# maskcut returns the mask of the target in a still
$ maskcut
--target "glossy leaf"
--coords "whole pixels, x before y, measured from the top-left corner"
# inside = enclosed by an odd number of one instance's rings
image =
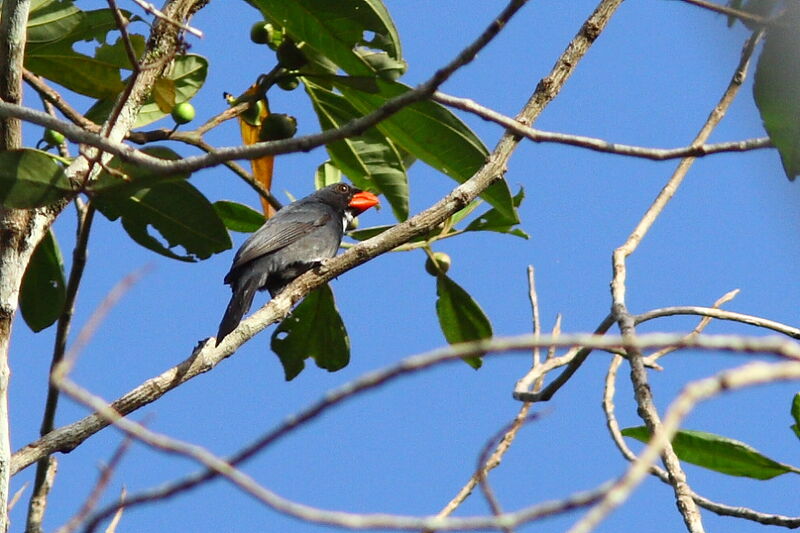
[[[524,238],[529,240],[529,235],[520,228],[516,227],[520,221],[518,217],[514,219],[508,219],[496,209],[492,208],[472,221],[465,229],[465,231],[491,231],[509,234]],[[521,187],[519,192],[513,199],[513,204],[515,208],[515,213],[524,198],[524,189]]]
[[[756,70],[754,88],[754,97],[766,130],[772,142],[778,150],[787,177],[792,181],[800,172],[800,83],[800,33],[797,29],[800,25],[800,5],[796,2],[789,2],[785,12],[767,31],[767,36]]]
[[[81,26],[86,15],[70,1],[61,0],[57,1],[47,0],[48,1],[33,2],[26,28],[26,36],[28,44],[51,42],[59,40],[64,38]]]
[[[789,472],[800,473],[798,469],[792,466],[775,461],[763,455],[753,448],[743,442],[718,435],[699,431],[687,430],[681,430],[674,437],[672,443],[675,453],[682,460],[712,470],[729,475],[764,480]],[[646,443],[650,440],[650,435],[646,427],[641,426],[623,429],[622,434]]]
[[[411,105],[394,114],[378,124],[377,128],[401,148],[417,158],[461,183],[473,176],[487,160],[488,151],[481,141],[467,126],[448,110],[439,104],[429,101],[422,101]],[[347,100],[364,115],[380,107],[390,99],[406,92],[411,88],[403,84],[377,79],[378,93],[370,93],[357,90],[344,80],[339,79],[335,83]],[[511,195],[505,180],[501,180],[487,189],[481,196],[507,218],[512,219],[516,217],[512,203]]]
[[[315,185],[315,189],[320,189],[332,184],[340,182],[342,178],[342,172],[330,161],[325,161],[316,169],[314,181]]]
[[[305,358],[314,358],[317,366],[332,372],[348,366],[350,356],[350,344],[346,329],[337,309],[332,291],[328,285],[324,285],[308,295],[279,325],[273,333],[271,340],[271,348],[279,357],[284,368],[286,381],[290,381],[305,368]]]
[[[356,46],[366,46],[384,50],[396,59],[401,59],[400,43],[396,28],[388,12],[380,0],[340,0],[333,2],[326,0],[296,0],[289,2],[282,0],[247,0],[250,4],[259,9],[266,19],[277,26],[285,29],[296,42],[301,42],[316,55],[326,57],[347,73],[356,76],[365,76],[374,75],[374,70],[355,51]],[[375,38],[368,42],[364,41],[365,32],[375,33]]]
[[[164,183],[137,191],[129,196],[111,194],[99,195],[95,198],[95,205],[110,220],[121,218],[123,228],[135,242],[164,256],[183,261],[196,261],[231,248],[232,244],[225,226],[212,205],[199,191],[186,181]],[[149,234],[151,229],[157,231],[166,243]],[[184,248],[185,254],[176,253],[173,249],[179,246]]]
[[[88,187],[88,192],[96,194],[120,194],[127,195],[144,188],[171,181],[186,180],[191,174],[187,172],[180,172],[169,175],[157,174],[136,164],[122,161],[115,157],[105,166],[113,171],[110,172],[104,169]],[[151,146],[141,150],[145,154],[162,159],[172,161],[181,158],[173,149],[162,146]]]
[[[0,204],[6,207],[23,209],[44,206],[73,194],[73,188],[69,181],[64,174],[62,167],[55,162],[51,156],[44,152],[31,149],[22,149],[10,151],[0,152]]]
[[[224,224],[229,230],[246,233],[252,233],[262,226],[266,220],[264,215],[246,205],[231,201],[222,200],[214,202],[213,206],[217,214]]]
[[[25,56],[25,67],[34,73],[50,80],[80,94],[94,98],[113,98],[125,87],[121,79],[119,67],[111,63],[77,52],[72,49],[72,44],[65,40],[61,40],[53,43],[29,47]]]
[[[111,44],[105,44],[98,46],[94,55],[97,60],[121,69],[132,70],[132,66],[123,38],[119,37],[115,43]],[[142,35],[134,34],[129,36],[129,41],[134,52],[134,55],[137,59],[141,57],[144,52],[145,46],[145,40]]]
[[[453,344],[488,338],[492,337],[492,327],[489,320],[477,302],[462,288],[446,275],[440,273],[437,277],[437,293],[436,310],[441,328],[448,343]],[[479,357],[463,358],[469,365],[476,369],[480,368],[483,360]]]
[[[793,398],[791,409],[791,414],[793,418],[795,423],[791,427],[791,428],[799,439],[800,437],[800,393],[797,393]]]
[[[371,128],[359,137],[352,137],[326,145],[329,154],[338,167],[360,188],[383,194],[391,206],[396,217],[402,221],[408,217],[409,207],[409,198],[407,177],[401,156],[390,140],[377,129]],[[304,79],[304,84],[313,104],[323,130],[335,129],[340,127],[361,115],[345,98],[316,84],[308,79]]]
[[[66,298],[66,287],[63,260],[59,246],[51,229],[45,235],[36,248],[25,271],[20,288],[19,303],[22,316],[28,326],[35,332],[41,331],[54,323],[62,315]]]

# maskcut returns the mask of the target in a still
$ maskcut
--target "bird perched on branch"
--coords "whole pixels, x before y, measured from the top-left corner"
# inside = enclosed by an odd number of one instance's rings
[[[297,277],[336,254],[348,223],[356,216],[380,202],[374,194],[343,183],[337,183],[321,189],[280,209],[245,241],[235,255],[231,269],[225,277],[223,282],[230,285],[233,293],[219,327],[216,342],[217,346],[238,325],[244,315],[250,308],[256,291],[268,290],[272,298]]]

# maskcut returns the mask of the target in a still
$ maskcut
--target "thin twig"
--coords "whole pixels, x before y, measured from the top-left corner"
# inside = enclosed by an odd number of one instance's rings
[[[44,468],[41,481],[37,478],[36,483],[29,502],[25,529],[26,533],[41,533],[43,530],[42,525],[47,505],[48,497],[54,482],[58,467],[58,463],[55,457],[50,456],[44,461]]]
[[[539,130],[525,125],[516,120],[477,103],[471,99],[455,97],[437,91],[431,99],[444,105],[472,113],[484,119],[498,124],[517,135],[538,143],[558,143],[587,149],[599,152],[660,161],[690,156],[699,157],[722,153],[741,152],[774,147],[771,140],[767,137],[711,144],[693,144],[689,146],[669,149],[643,147],[616,143],[597,138]]]
[[[119,445],[110,459],[107,465],[100,466],[100,474],[92,490],[76,515],[69,520],[65,525],[56,530],[56,533],[71,533],[76,530],[83,521],[88,517],[98,504],[120,462],[129,449],[133,441],[130,437],[126,437]],[[124,501],[124,494],[122,498]]]
[[[151,3],[140,0],[132,0],[139,6],[146,11],[170,24],[199,38],[203,38],[203,33],[199,30],[172,18],[161,11]]]

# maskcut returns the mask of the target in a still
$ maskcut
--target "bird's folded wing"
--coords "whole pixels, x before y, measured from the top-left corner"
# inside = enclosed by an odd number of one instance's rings
[[[332,217],[328,214],[311,221],[283,221],[268,228],[264,227],[265,231],[258,230],[242,247],[236,257],[231,270],[264,255],[272,253],[291,244],[320,227],[325,225]]]

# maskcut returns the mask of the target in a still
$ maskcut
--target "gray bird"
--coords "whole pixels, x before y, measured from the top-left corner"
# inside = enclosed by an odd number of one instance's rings
[[[223,282],[230,285],[233,293],[219,327],[216,339],[216,346],[236,327],[250,308],[256,291],[268,290],[272,298],[298,276],[336,254],[348,223],[356,216],[380,202],[375,195],[343,183],[337,183],[321,189],[280,209],[245,241],[235,255],[231,268]]]

